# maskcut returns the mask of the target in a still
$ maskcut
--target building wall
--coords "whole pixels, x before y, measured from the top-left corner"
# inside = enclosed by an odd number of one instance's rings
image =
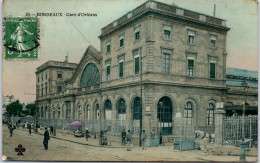
[[[120,31],[113,34],[109,37],[102,40],[101,41],[101,48],[102,46],[101,55],[103,56],[102,67],[102,77],[103,81],[106,81],[106,77],[105,79],[106,73],[106,62],[111,59],[111,74],[110,81],[112,82],[111,85],[116,85],[118,84],[115,80],[119,79],[120,81],[119,74],[119,62],[118,58],[120,55],[124,55],[124,74],[125,82],[130,81],[131,81],[133,76],[135,76],[134,73],[133,54],[133,50],[135,50],[139,48],[139,47],[143,47],[141,51],[144,58],[145,56],[144,50],[145,51],[146,40],[149,36],[146,29],[148,28],[147,25],[147,19],[144,20],[138,21],[133,24],[130,26]],[[138,26],[139,24],[141,29],[140,31],[140,35],[141,37],[139,41],[135,41],[134,29]],[[119,39],[122,34],[124,35],[124,47],[122,48],[119,47]],[[111,53],[107,53],[106,47],[107,43],[107,41],[111,41]],[[147,69],[143,68],[143,72],[147,71],[145,70]]]

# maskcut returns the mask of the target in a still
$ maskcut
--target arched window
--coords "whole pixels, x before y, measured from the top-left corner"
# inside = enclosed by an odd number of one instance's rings
[[[41,110],[41,115],[42,119],[44,117],[43,113],[44,115],[43,107],[42,105]]]
[[[108,120],[112,119],[112,106],[111,101],[107,99],[105,102],[105,119],[109,119]]]
[[[96,117],[96,119],[100,119],[100,115],[99,104],[97,102],[95,105]]]
[[[48,118],[51,118],[51,110],[49,106],[48,111]]]
[[[126,113],[126,109],[125,100],[121,98],[120,100],[119,98],[118,105],[118,114],[125,114]]]
[[[213,103],[209,103],[207,110],[207,116],[206,121],[207,119],[207,125],[213,125],[214,123],[214,108],[215,108]]]
[[[55,107],[53,107],[53,118],[55,118]]]
[[[58,105],[57,115],[58,117],[56,118],[60,118],[61,117],[60,113],[61,115],[61,111],[59,106]]]
[[[90,117],[90,112],[89,105],[87,103],[85,108],[86,110],[85,115],[86,119],[88,119],[89,121]]]
[[[134,100],[133,111],[133,119],[136,120],[140,120],[141,112],[141,98],[140,97],[136,97]]]
[[[86,87],[96,85],[100,83],[100,76],[99,71],[97,67],[94,63],[90,63],[86,65],[82,73],[80,81],[80,87]]]
[[[192,123],[193,106],[191,102],[187,102],[185,108],[184,113],[184,117],[186,120],[186,124],[191,125]]]
[[[78,105],[77,112],[77,119],[80,120],[81,120],[81,107],[82,106]]]
[[[162,135],[171,135],[172,133],[172,114],[173,110],[171,101],[169,97],[163,97],[159,100],[158,105],[157,113],[157,117],[159,121],[159,123],[160,131]]]

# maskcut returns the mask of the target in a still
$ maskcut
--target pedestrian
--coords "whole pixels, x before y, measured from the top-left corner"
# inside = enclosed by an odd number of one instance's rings
[[[85,135],[86,141],[88,141],[89,133],[88,128],[85,128]]]
[[[126,139],[126,133],[124,128],[121,134],[122,142],[121,141],[121,146],[125,146],[126,142],[125,137]]]
[[[11,124],[9,124],[8,129],[9,127],[10,137],[12,137],[13,132],[13,128]]]
[[[50,126],[50,135],[53,135],[53,126]]]
[[[142,144],[142,149],[145,150],[146,148],[146,141],[147,137],[145,131],[146,130],[142,130],[141,138]]]
[[[50,139],[49,133],[47,129],[47,127],[45,127],[44,137],[43,144],[45,148],[45,150],[48,150],[48,142]]]
[[[160,130],[159,141],[159,145],[162,146],[162,132]]]
[[[132,136],[130,132],[130,130],[128,130],[128,132],[126,136],[127,146],[127,151],[131,151],[132,147]]]
[[[31,136],[31,124],[28,124],[29,133]]]
[[[25,128],[28,129],[28,122],[25,123]]]

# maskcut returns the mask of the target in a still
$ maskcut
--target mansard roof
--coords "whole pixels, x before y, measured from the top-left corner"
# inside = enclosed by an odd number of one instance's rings
[[[98,64],[100,64],[102,59],[101,52],[100,52],[95,48],[91,45],[90,44],[84,53],[74,73],[73,72],[73,76],[69,79],[64,82],[70,82],[74,80],[77,75],[78,77],[79,72],[81,72],[81,68],[84,67],[84,66],[86,59],[89,55],[96,60]]]

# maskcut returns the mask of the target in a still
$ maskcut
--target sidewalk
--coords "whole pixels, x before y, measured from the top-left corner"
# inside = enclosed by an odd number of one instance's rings
[[[75,136],[71,134],[64,133],[60,132],[63,130],[56,130],[56,136],[54,136],[50,135],[51,138],[53,138],[67,141],[79,144],[91,146],[98,147],[100,147],[99,142],[99,138],[98,135],[96,139],[90,138],[89,138],[87,142],[85,137],[75,137]],[[126,146],[121,146],[121,144],[116,142],[110,142],[108,139],[108,145],[102,145],[102,147],[109,148],[126,148]],[[32,129],[32,133],[37,134],[43,135],[44,134],[44,130],[37,130],[39,131],[35,133]],[[28,129],[24,129],[20,127],[16,129],[22,130],[28,132],[29,132]]]

